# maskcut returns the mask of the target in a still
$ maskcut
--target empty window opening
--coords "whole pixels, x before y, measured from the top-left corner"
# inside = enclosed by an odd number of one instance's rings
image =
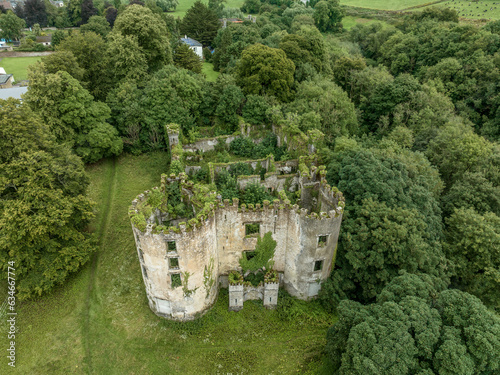
[[[237,299],[235,299],[235,304],[237,304]]]
[[[322,235],[318,237],[318,247],[321,247],[326,246],[327,241],[328,237],[328,235]]]
[[[249,260],[253,258],[254,256],[255,258],[255,251],[251,250],[253,251],[244,251],[244,254],[247,260]]]
[[[269,302],[272,302],[272,297],[270,297],[269,300]]]
[[[179,269],[179,258],[169,258],[169,268],[172,269]]]
[[[323,266],[323,260],[317,260],[319,261],[315,261],[314,266],[314,271],[321,271]]]
[[[181,275],[179,274],[172,274],[171,277],[171,287],[174,288],[178,287],[182,285],[181,279]]]
[[[175,252],[177,251],[176,246],[176,242],[174,241],[168,241],[167,243],[168,251],[171,252],[171,251]]]
[[[249,224],[245,224],[245,235],[250,235],[259,234],[260,232],[260,223],[247,223]]]

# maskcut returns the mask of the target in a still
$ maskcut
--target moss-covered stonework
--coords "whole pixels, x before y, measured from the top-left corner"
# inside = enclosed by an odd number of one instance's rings
[[[344,199],[340,192],[326,183],[324,167],[309,165],[295,175],[287,174],[287,188],[299,193],[298,204],[292,205],[288,199],[277,199],[273,202],[264,201],[262,205],[239,205],[238,199],[222,201],[211,185],[192,184],[185,173],[169,176],[163,175],[161,187],[141,194],[133,202],[129,212],[133,229],[150,307],[157,315],[176,320],[190,320],[209,309],[216,300],[221,279],[232,270],[240,269],[239,262],[243,252],[255,250],[257,236],[246,236],[245,225],[258,223],[260,236],[270,231],[277,244],[274,255],[274,270],[282,274],[280,284],[292,295],[304,300],[316,296],[323,280],[328,277],[332,268],[342,218]],[[283,189],[286,179],[276,174],[272,174],[276,181],[276,191]],[[171,287],[172,274],[180,274],[182,287]],[[275,171],[285,166],[268,160]],[[184,205],[176,210],[170,202],[175,199],[176,203]],[[272,296],[266,297],[275,305],[274,290]],[[175,216],[177,211],[185,213],[185,217]],[[172,194],[174,184],[179,193]],[[169,264],[177,264],[175,268],[169,269]],[[177,258],[176,262],[170,262],[168,258]],[[300,165],[310,161],[302,159]],[[272,183],[268,181],[261,181],[264,185]]]

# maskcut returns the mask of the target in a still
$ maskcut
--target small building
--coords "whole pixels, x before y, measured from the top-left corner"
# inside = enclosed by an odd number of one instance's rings
[[[0,1],[0,7],[1,7],[6,10],[4,11],[10,10],[14,11],[13,10],[12,4],[8,1]]]
[[[50,35],[48,36],[37,36],[36,38],[36,42],[45,46],[50,46],[51,44],[51,40],[52,36]]]
[[[12,49],[11,46],[7,45],[7,41],[6,43],[5,39],[1,39],[0,42],[0,50],[10,50]]]
[[[183,43],[189,46],[196,54],[198,56],[199,56],[201,60],[203,57],[203,53],[202,51],[203,47],[201,43],[193,39],[188,37],[185,34],[185,37],[180,39],[182,43]]]
[[[5,100],[11,98],[22,100],[22,99],[21,95],[27,92],[28,88],[29,87],[26,86],[22,87],[18,87],[6,88],[2,90],[0,90],[0,99]]]
[[[56,7],[64,7],[64,2],[62,1],[56,1],[50,0],[50,3]]]
[[[13,83],[14,79],[12,74],[0,74],[0,89],[3,89],[12,88]]]

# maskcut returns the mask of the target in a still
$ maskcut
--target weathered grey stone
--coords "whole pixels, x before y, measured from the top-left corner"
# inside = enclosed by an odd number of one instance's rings
[[[300,205],[291,206],[289,201],[276,201],[253,208],[240,209],[237,198],[233,202],[218,200],[211,213],[201,218],[199,224],[189,227],[177,220],[177,231],[155,232],[152,223],[164,214],[156,212],[148,218],[144,233],[132,225],[143,276],[150,307],[157,315],[176,320],[189,320],[208,310],[216,301],[219,285],[227,286],[227,276],[230,271],[240,269],[239,262],[243,251],[254,251],[258,236],[270,232],[277,243],[275,251],[273,269],[280,273],[280,283],[266,284],[263,288],[244,291],[243,285],[229,286],[229,309],[240,310],[245,299],[261,298],[268,309],[276,306],[278,295],[278,285],[282,286],[292,295],[302,299],[308,299],[317,295],[323,281],[327,279],[333,266],[342,216],[342,208],[339,204],[342,195],[320,180],[317,171],[306,177],[294,177],[301,192]],[[246,235],[245,224],[259,223],[259,234],[251,236]],[[130,209],[135,209],[146,199],[146,195],[140,194]],[[185,177],[165,178],[166,183]],[[169,249],[168,242],[175,242],[175,250]],[[178,286],[172,285],[179,277],[182,285]]]

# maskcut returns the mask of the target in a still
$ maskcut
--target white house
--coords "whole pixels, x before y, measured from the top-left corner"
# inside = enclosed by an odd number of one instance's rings
[[[202,49],[203,47],[201,43],[193,39],[188,37],[187,38],[186,34],[184,38],[181,38],[181,42],[189,46],[200,58],[201,59],[203,58],[203,54]]]

